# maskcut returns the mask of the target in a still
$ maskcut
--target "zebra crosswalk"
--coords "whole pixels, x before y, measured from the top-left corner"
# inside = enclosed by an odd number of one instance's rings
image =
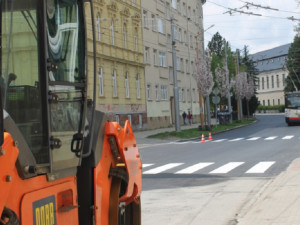
[[[192,165],[188,165],[185,163],[178,162],[174,163],[169,163],[162,165],[156,165],[153,163],[143,164],[143,170],[144,170],[143,174],[148,175],[153,175],[162,173],[179,174],[196,174],[203,173],[201,170],[205,169],[205,173],[210,174],[227,174],[246,164],[246,162],[229,162],[222,165],[216,166],[216,162],[200,162]],[[263,174],[271,168],[277,162],[273,161],[262,161],[255,164],[251,164],[249,168],[242,168],[245,170],[241,173],[248,174]]]

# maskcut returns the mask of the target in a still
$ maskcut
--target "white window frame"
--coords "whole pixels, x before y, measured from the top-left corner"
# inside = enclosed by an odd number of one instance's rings
[[[129,76],[127,71],[126,70],[125,77],[125,86],[126,98],[130,98],[130,94],[129,81]]]
[[[137,28],[135,28],[134,31],[134,36],[135,50],[138,51],[138,37]]]
[[[157,17],[157,31],[162,34],[164,34],[165,33],[164,24],[163,20],[159,17]]]
[[[114,45],[115,44],[114,37],[114,22],[112,18],[111,20],[111,24],[110,28],[111,34],[111,44]]]
[[[159,54],[159,66],[162,67],[166,67],[166,54],[165,53],[160,51]]]
[[[102,67],[99,67],[99,71],[98,75],[99,79],[99,94],[100,96],[104,96],[104,92],[103,77],[103,71]]]
[[[100,13],[97,13],[97,41],[99,41],[100,43],[101,39],[101,24],[100,21],[101,23],[100,18]]]
[[[176,57],[176,70],[179,71],[180,71],[181,67],[180,69],[180,58],[178,57]]]
[[[157,50],[155,49],[153,49],[153,65],[157,66]]]
[[[157,102],[159,99],[159,86],[157,83],[155,86],[155,98]]]
[[[152,14],[151,17],[152,31],[156,31],[156,21],[155,16],[156,15]]]
[[[166,85],[161,85],[161,100],[168,100],[168,96],[167,87]]]
[[[125,23],[123,25],[123,40],[124,48],[127,48],[127,27]]]
[[[171,6],[173,9],[177,9],[177,0],[171,0]]]
[[[149,47],[145,47],[144,53],[145,63],[148,64],[149,64]]]
[[[147,14],[148,14],[146,10],[143,10],[143,26],[144,28],[148,28]]]
[[[113,83],[113,97],[117,97],[117,76],[115,68],[113,71],[112,81]]]
[[[147,99],[147,100],[151,100],[151,85],[149,82],[146,87]]]
[[[137,99],[140,99],[141,98],[140,91],[140,78],[138,73],[136,76],[136,87]]]

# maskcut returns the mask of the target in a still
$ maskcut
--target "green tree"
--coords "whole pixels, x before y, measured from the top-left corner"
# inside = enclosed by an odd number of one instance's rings
[[[214,34],[211,40],[210,42],[209,40],[208,47],[212,55],[217,55],[218,57],[222,57],[222,53],[224,48],[223,44],[225,39],[217,32],[218,33]]]
[[[294,40],[289,49],[286,64],[287,69],[289,73],[286,82],[285,92],[299,91],[300,89],[300,35],[297,34],[294,38]]]

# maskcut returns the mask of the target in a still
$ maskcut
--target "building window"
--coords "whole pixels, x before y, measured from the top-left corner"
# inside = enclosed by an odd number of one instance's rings
[[[149,100],[151,100],[151,85],[149,84],[147,84],[147,90],[146,88],[147,98]]]
[[[114,45],[115,44],[114,39],[114,22],[112,18],[111,20],[111,25],[110,29],[111,33],[111,44]]]
[[[167,86],[165,85],[161,85],[161,99],[163,100],[167,100],[168,99]]]
[[[139,74],[137,74],[136,77],[136,87],[137,99],[140,99],[141,98],[140,93],[140,83]]]
[[[123,25],[123,40],[124,48],[127,48],[127,30],[125,22]]]
[[[112,79],[113,85],[113,97],[117,97],[117,78],[116,71],[114,68],[113,73]]]
[[[273,105],[275,105],[275,99],[273,99]]]
[[[171,5],[173,9],[177,9],[177,0],[171,0]]]
[[[263,106],[265,106],[265,100],[263,100]]]
[[[268,98],[268,106],[270,106],[270,100]]]
[[[280,99],[278,99],[278,105],[280,105]]]
[[[258,78],[257,81],[257,89],[260,90],[260,78]]]
[[[177,0],[177,8],[179,14],[181,12],[180,1],[181,0]]]
[[[184,16],[186,16],[186,5],[183,1],[183,7],[182,11]]]
[[[188,9],[188,13],[187,11],[188,17],[189,18],[191,18],[191,7],[189,5]]]
[[[126,98],[129,98],[130,97],[129,88],[129,81],[128,72],[126,72],[125,77],[125,84]]]
[[[170,5],[167,1],[165,5],[165,10],[166,18],[169,19],[170,19],[170,12],[169,11]]]
[[[181,67],[180,69],[180,59],[178,56],[176,59],[176,70],[179,71],[180,71]]]
[[[178,41],[182,42],[180,41],[182,41],[182,30],[183,29],[179,28],[178,35]]]
[[[137,28],[135,28],[134,33],[134,38],[135,46],[135,50],[138,51],[138,37]]]
[[[280,86],[279,75],[276,75],[276,78],[277,88],[281,87]]]
[[[265,85],[264,81],[264,77],[262,77],[262,89],[264,90]]]
[[[164,52],[159,52],[159,66],[162,67],[166,67],[166,56]]]
[[[190,61],[186,60],[186,73],[189,73],[189,69],[190,67],[189,62]]]
[[[196,93],[195,89],[193,89],[192,94],[192,101],[195,102],[195,101],[196,97],[195,99]]]
[[[132,5],[135,6],[136,6],[136,1],[134,0],[132,0]]]
[[[184,70],[184,62],[182,57],[180,60],[180,66],[182,73]]]
[[[149,64],[149,47],[145,47],[145,53],[144,51],[145,57],[145,63]]]
[[[152,14],[151,17],[152,31],[156,31],[156,26],[155,23],[156,25],[155,15]]]
[[[271,79],[271,83],[273,89],[274,87],[274,76],[272,74]]]
[[[157,63],[157,50],[155,49],[153,49],[153,63],[156,67]]]
[[[102,67],[99,67],[99,71],[98,75],[99,79],[99,94],[100,96],[104,96],[104,90],[103,85],[104,87],[103,82],[103,71]]]
[[[190,89],[187,89],[187,96],[186,97],[188,102],[192,101],[191,100],[191,98]]]
[[[193,37],[194,36],[190,35],[189,44],[190,42],[190,48],[193,48]]]
[[[147,14],[147,11],[144,10],[143,13],[143,26],[144,28],[148,28]]]
[[[269,89],[269,77],[268,76],[266,77],[267,81],[267,89]]]
[[[165,33],[164,28],[164,24],[162,19],[161,18],[157,18],[157,27],[158,27],[157,31],[160,33],[164,34]]]
[[[155,86],[155,98],[157,102],[159,99],[159,86],[157,83]]]
[[[187,43],[187,33],[188,32],[184,31],[183,40],[184,43]]]
[[[169,34],[167,34],[167,46],[171,51],[172,45],[171,35]]]
[[[182,88],[182,100],[184,103],[185,99],[185,90],[186,89]]]
[[[287,86],[286,85],[285,74],[282,74],[283,87]]]
[[[97,40],[100,41],[101,41],[101,28],[100,19],[100,15],[98,12],[97,17]]]

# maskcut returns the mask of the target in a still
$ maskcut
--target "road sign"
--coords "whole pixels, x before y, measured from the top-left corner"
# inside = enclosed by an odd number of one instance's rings
[[[212,100],[214,104],[218,104],[220,101],[220,97],[218,96],[214,96],[213,95]]]
[[[220,92],[218,88],[215,88],[213,91],[214,95],[218,95]]]

